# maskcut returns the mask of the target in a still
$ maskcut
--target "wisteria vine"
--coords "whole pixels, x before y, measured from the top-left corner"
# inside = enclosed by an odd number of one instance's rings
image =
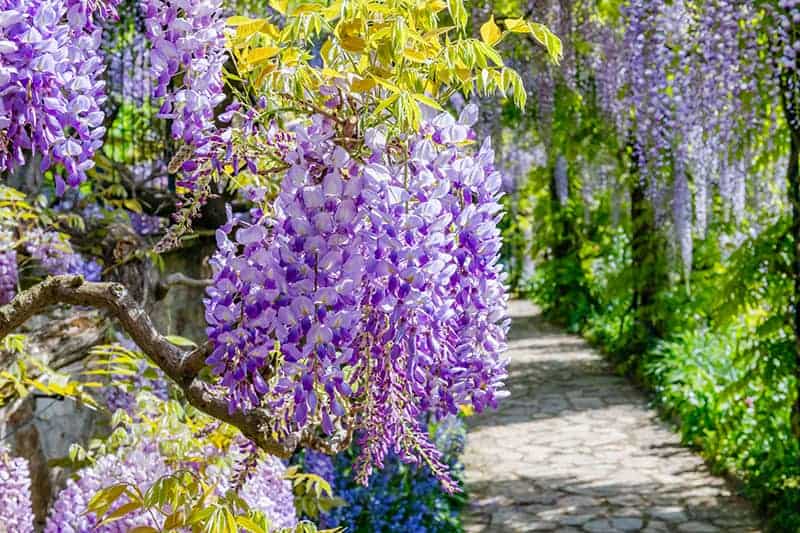
[[[269,407],[280,419],[275,431],[293,432],[316,426],[329,435],[338,427],[358,431],[362,454],[357,466],[359,479],[366,480],[373,467],[380,467],[389,449],[396,449],[406,461],[425,460],[450,491],[455,488],[418,422],[422,411],[453,415],[465,403],[479,410],[495,405],[501,395],[506,363],[501,359],[506,332],[504,275],[497,261],[500,243],[497,227],[501,178],[492,165],[493,155],[488,141],[472,156],[459,145],[475,137],[470,128],[477,118],[476,107],[467,106],[458,122],[446,113],[425,124],[420,134],[410,139],[400,158],[389,150],[385,134],[375,129],[365,136],[370,155],[360,162],[333,141],[334,130],[330,119],[319,114],[293,128],[283,156],[289,166],[277,199],[253,225],[230,223],[218,232],[219,250],[213,261],[214,281],[206,301],[208,333],[216,348],[207,361],[230,391],[230,410]]]

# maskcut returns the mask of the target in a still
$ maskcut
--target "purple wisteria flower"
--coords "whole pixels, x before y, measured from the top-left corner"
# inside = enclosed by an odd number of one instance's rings
[[[100,490],[113,484],[130,483],[145,490],[155,481],[171,472],[160,453],[156,442],[145,442],[123,454],[111,454],[100,457],[94,464],[80,471],[76,479],[67,480],[67,486],[61,491],[52,507],[44,529],[44,533],[124,533],[137,526],[159,526],[148,512],[133,512],[122,519],[103,526],[98,526],[99,521],[95,513],[87,513],[89,501]],[[111,509],[116,509],[125,503],[125,498],[121,498]]]
[[[74,251],[68,240],[62,238],[58,232],[37,228],[25,234],[25,244],[26,250],[32,258],[40,262],[43,269],[50,275],[72,274],[81,275],[88,281],[99,281],[102,273],[102,267],[94,259],[86,259],[80,254]]]
[[[252,474],[239,491],[239,495],[248,505],[251,509],[261,511],[268,517],[271,531],[294,527],[298,522],[291,481],[285,478],[286,467],[281,460],[273,456],[266,456],[258,461]]]
[[[231,222],[217,232],[218,252],[213,259],[214,285],[207,290],[206,311],[209,335],[216,347],[207,362],[230,391],[230,411],[267,406],[280,417],[277,432],[293,432],[316,426],[329,435],[341,426],[358,429],[362,456],[357,466],[359,479],[366,480],[373,466],[380,467],[389,449],[396,449],[406,461],[426,461],[448,489],[456,489],[418,421],[422,412],[431,411],[440,416],[456,413],[461,405],[470,405],[479,410],[495,405],[503,393],[505,334],[507,327],[504,275],[498,263],[501,177],[492,165],[493,153],[487,140],[476,154],[468,154],[461,146],[473,138],[477,107],[467,105],[458,121],[446,113],[435,118],[408,142],[408,152],[399,159],[385,151],[386,137],[382,130],[367,131],[366,142],[372,152],[365,165],[333,141],[334,131],[330,119],[316,114],[305,124],[294,126],[283,157],[289,167],[270,215],[248,224]]]
[[[0,171],[6,171],[24,163],[29,152],[42,154],[41,169],[62,165],[65,172],[56,172],[57,191],[62,194],[66,183],[74,187],[86,179],[86,173],[93,165],[92,157],[102,143],[105,132],[101,107],[105,99],[104,82],[100,79],[104,68],[99,50],[101,31],[96,25],[95,17],[112,16],[113,3],[48,0],[1,0],[0,5]]]
[[[31,500],[31,483],[28,463],[25,459],[11,456],[6,448],[0,447],[0,522],[6,531],[18,533],[33,533],[34,529],[33,525],[34,519]]]
[[[17,254],[13,247],[13,241],[10,234],[6,232],[0,231],[0,305],[8,303],[13,299],[16,293],[18,285],[18,275]]]
[[[156,81],[152,96],[163,100],[158,116],[172,120],[172,136],[197,146],[204,144],[209,131],[213,129],[214,108],[224,100],[222,70],[227,57],[225,49],[224,24],[221,8],[221,0],[142,0],[142,7],[145,17],[146,34],[151,43],[150,58],[150,76]],[[174,77],[180,74],[181,82],[179,89],[173,89],[171,83]]]
[[[610,119],[616,119],[618,130],[633,147],[637,173],[648,191],[658,224],[670,224],[676,246],[687,270],[691,265],[693,230],[704,235],[709,221],[710,186],[714,183],[737,221],[744,214],[745,184],[751,162],[747,145],[774,117],[761,116],[780,108],[774,69],[764,58],[757,36],[758,19],[765,14],[750,3],[733,0],[712,0],[699,7],[685,0],[671,1],[632,0],[621,7],[624,32],[616,32],[613,26],[603,28],[594,23],[585,26],[590,33],[586,42],[597,42],[600,50],[594,63],[599,99]],[[792,45],[779,35],[798,3],[792,0],[780,3],[780,9],[766,5],[766,10],[776,21],[777,42]],[[778,55],[793,59],[795,50],[781,49]]]
[[[113,484],[126,483],[133,484],[144,492],[157,480],[172,473],[179,467],[168,463],[159,451],[158,441],[146,438],[131,447],[124,447],[116,453],[100,457],[94,464],[79,471],[77,477],[68,481],[66,487],[59,494],[52,508],[45,527],[45,533],[125,533],[138,526],[158,527],[153,514],[139,509],[127,514],[124,518],[99,527],[96,514],[87,512],[89,501],[100,490]],[[290,480],[284,479],[286,467],[278,458],[266,456],[257,460],[253,472],[239,490],[239,494],[252,510],[261,511],[268,517],[273,530],[295,526],[297,520]],[[217,484],[216,493],[220,496],[233,487],[230,472],[214,470],[214,480]],[[112,511],[125,504],[126,496],[112,506]],[[211,445],[207,455],[217,455],[221,452]],[[0,488],[2,488],[2,473],[0,473]],[[4,500],[0,493],[0,503]]]

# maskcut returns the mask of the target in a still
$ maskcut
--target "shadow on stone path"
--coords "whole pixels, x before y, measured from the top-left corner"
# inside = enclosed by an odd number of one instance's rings
[[[519,301],[511,302],[512,327],[509,338],[510,375],[506,382],[512,395],[497,410],[470,418],[465,460],[466,476],[471,503],[464,517],[468,532],[493,532],[554,531],[562,533],[584,533],[632,531],[698,533],[711,532],[760,532],[759,521],[747,502],[735,495],[723,479],[711,475],[701,459],[680,444],[679,437],[668,429],[648,407],[645,397],[624,379],[614,375],[609,366],[586,343],[543,322],[532,304]]]

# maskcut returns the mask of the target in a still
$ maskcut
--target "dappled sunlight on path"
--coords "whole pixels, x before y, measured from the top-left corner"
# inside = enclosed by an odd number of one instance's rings
[[[541,320],[534,306],[520,300],[512,303],[513,323],[509,341],[510,375],[507,381],[511,393],[498,410],[470,418],[465,460],[471,503],[464,517],[468,532],[558,531],[562,533],[635,531],[696,533],[713,532],[743,533],[761,530],[749,504],[735,495],[723,479],[712,476],[701,459],[680,444],[679,438],[658,420],[643,394],[622,378],[614,375],[609,366],[581,338],[566,334]]]

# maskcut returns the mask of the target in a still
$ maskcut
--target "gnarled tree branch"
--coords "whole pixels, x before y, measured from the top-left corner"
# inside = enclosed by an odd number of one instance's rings
[[[209,340],[190,351],[184,350],[170,342],[156,330],[150,318],[120,283],[87,282],[80,276],[65,275],[51,277],[19,294],[8,304],[0,307],[0,341],[30,318],[57,304],[66,304],[90,307],[104,310],[118,320],[125,331],[144,353],[171,379],[181,387],[189,404],[217,419],[237,427],[247,437],[268,453],[285,458],[291,455],[298,445],[305,444],[315,448],[328,448],[335,442],[318,440],[313,434],[292,434],[280,439],[273,438],[269,430],[272,420],[270,413],[263,409],[229,412],[228,403],[224,396],[224,391],[200,379],[199,374],[212,348]],[[347,445],[349,437],[335,443],[334,449],[326,449],[329,453],[343,449]]]

